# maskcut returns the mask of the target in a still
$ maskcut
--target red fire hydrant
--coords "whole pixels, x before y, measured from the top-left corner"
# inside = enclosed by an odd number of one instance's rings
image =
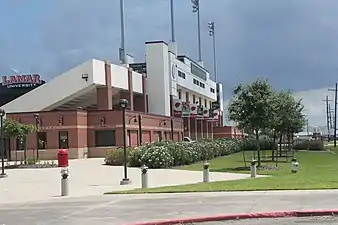
[[[66,149],[60,149],[58,152],[58,167],[68,167],[68,153]]]

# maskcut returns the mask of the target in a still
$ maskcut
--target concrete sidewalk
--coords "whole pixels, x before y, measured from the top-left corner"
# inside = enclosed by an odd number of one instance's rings
[[[119,184],[123,176],[123,167],[102,166],[103,159],[83,159],[81,160],[70,160],[70,175],[69,179],[70,189],[70,196],[78,196],[101,195],[105,192],[139,188],[141,187],[141,173],[139,168],[128,168],[128,176],[132,181],[132,185],[122,186]],[[55,197],[60,196],[60,168],[52,168],[50,169],[17,169],[7,170],[8,177],[0,180],[0,203],[19,202],[42,200]],[[196,183],[202,181],[202,171],[189,171],[165,169],[149,170],[149,187],[155,187]],[[210,173],[210,181],[231,180],[249,178],[249,174],[217,173]]]
[[[180,218],[210,216],[224,214],[244,213],[298,210],[325,209],[336,208],[338,200],[338,191],[324,190],[326,191],[289,191],[267,192],[244,192],[175,194],[123,195],[93,196],[70,198],[60,198],[49,201],[44,201],[33,203],[0,204],[0,224],[20,224],[23,220],[25,225],[34,225],[38,224],[51,225],[61,225],[65,224],[70,225],[90,225],[94,224],[101,225],[118,225],[129,224],[135,222]]]

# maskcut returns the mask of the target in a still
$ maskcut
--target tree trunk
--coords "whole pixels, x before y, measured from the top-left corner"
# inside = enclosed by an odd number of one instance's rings
[[[27,139],[25,136],[24,141],[25,141],[24,146],[24,163],[26,166],[27,162]]]
[[[259,168],[261,165],[261,160],[260,149],[259,134],[257,129],[255,132],[256,137],[257,151],[258,166]]]
[[[281,132],[279,142],[280,142],[279,149],[279,157],[282,157],[282,147],[283,135]]]
[[[275,130],[273,132],[273,143],[276,143],[277,134]],[[276,149],[273,148],[272,151],[272,161],[276,160],[275,159],[275,155]],[[277,146],[277,151],[278,149],[278,144]]]
[[[290,153],[291,149],[291,136],[290,129],[288,129],[287,139],[288,143],[288,150]]]
[[[17,155],[18,157],[17,152],[18,148],[17,150],[18,146],[17,137],[16,137],[15,150],[14,148],[15,152],[15,165],[17,165]]]

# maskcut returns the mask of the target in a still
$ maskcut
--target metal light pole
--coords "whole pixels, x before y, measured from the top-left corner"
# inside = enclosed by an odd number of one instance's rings
[[[119,51],[119,55],[120,63],[122,64],[126,64],[126,60],[125,43],[125,24],[124,19],[125,21],[124,14],[124,0],[120,0],[120,14],[121,38],[121,45]]]
[[[122,114],[123,132],[123,140],[124,158],[124,178],[120,181],[120,185],[126,185],[131,184],[131,180],[128,178],[127,169],[127,158],[126,141],[126,124],[125,111],[128,105],[128,100],[126,99],[122,99],[119,101],[119,105],[122,110]]]
[[[171,18],[171,41],[174,42],[175,42],[175,31],[174,16],[174,5],[173,1],[175,0],[170,0],[170,4]]]
[[[3,124],[4,126],[3,119],[4,121],[5,111],[2,109],[0,109],[0,116],[1,128],[1,132],[0,136],[1,140],[1,171],[0,178],[4,178],[8,176],[7,175],[5,172],[5,167],[4,163],[5,159],[5,148],[4,133],[4,129]]]
[[[217,69],[216,52],[216,46],[215,29],[215,23],[212,21],[211,20],[208,24],[209,30],[209,35],[212,36],[213,48],[213,64],[214,70],[215,82],[217,82]]]
[[[34,116],[35,120],[36,132],[36,151],[37,149],[36,157],[37,155],[36,159],[39,160],[39,140],[38,131],[40,120],[40,118],[39,114],[35,114]],[[35,158],[34,151],[33,153],[33,158]]]
[[[198,62],[202,62],[201,44],[201,39],[200,22],[200,9],[199,0],[191,0],[191,1],[193,5],[193,10],[192,8],[193,13],[197,13],[197,21],[198,37]]]
[[[142,143],[142,118],[140,114],[138,116],[138,120],[139,134],[139,144],[141,147]]]
[[[171,126],[171,140],[174,141],[174,122],[172,118],[171,117],[171,122],[170,120]]]

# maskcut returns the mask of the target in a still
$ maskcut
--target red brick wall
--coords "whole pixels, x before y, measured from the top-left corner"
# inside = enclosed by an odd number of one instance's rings
[[[41,122],[40,131],[45,131],[47,135],[47,146],[48,150],[52,150],[55,157],[59,144],[59,131],[68,131],[68,137],[69,149],[77,149],[73,157],[83,154],[77,150],[79,149],[88,148],[88,149],[95,148],[95,130],[115,130],[115,138],[117,146],[123,146],[123,140],[122,117],[122,111],[116,110],[108,110],[92,111],[77,110],[73,111],[61,111],[39,112]],[[162,140],[171,140],[171,118],[168,117],[130,111],[126,111],[126,129],[129,136],[129,145],[139,145],[139,140],[138,121],[134,123],[134,116],[137,120],[139,114],[141,115],[142,131],[142,139],[143,143],[156,141],[158,135],[162,136]],[[18,120],[25,124],[35,124],[34,113],[17,113],[6,115],[10,118]],[[176,141],[181,141],[182,131],[182,124],[181,119],[173,118],[173,127]],[[27,146],[28,152],[33,151],[36,147],[36,133],[34,132],[27,135]],[[16,145],[16,141],[13,137],[11,140],[11,151],[15,153]],[[63,124],[59,124],[60,117],[63,118]]]

